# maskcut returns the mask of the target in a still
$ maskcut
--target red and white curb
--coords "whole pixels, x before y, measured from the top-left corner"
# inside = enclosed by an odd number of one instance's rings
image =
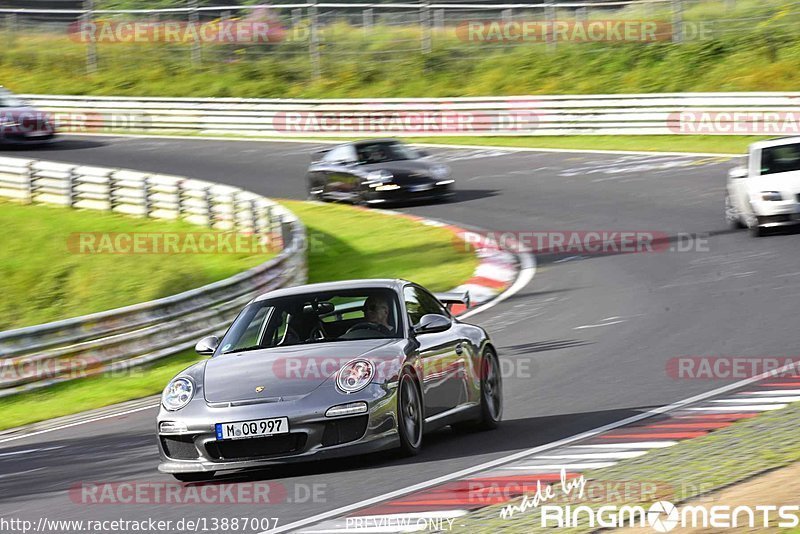
[[[457,292],[469,291],[471,306],[475,307],[493,300],[513,286],[520,276],[521,262],[517,255],[500,249],[495,243],[479,232],[473,232],[457,226],[436,220],[391,210],[373,210],[378,212],[408,219],[424,225],[442,228],[451,232],[454,237],[454,246],[464,248],[473,247],[479,263],[474,272],[472,277],[450,291]],[[458,305],[452,308],[453,315],[458,315],[468,311],[464,306]]]
[[[536,492],[538,483],[547,484],[560,480],[563,469],[569,478],[577,477],[587,471],[607,468],[627,459],[645,455],[651,450],[671,447],[683,441],[700,437],[729,426],[737,421],[754,417],[761,413],[785,408],[789,403],[800,402],[800,376],[783,377],[775,372],[766,377],[749,379],[740,384],[738,391],[725,386],[720,396],[707,396],[695,402],[686,401],[632,418],[637,420],[599,432],[591,432],[583,439],[565,439],[560,446],[548,448],[544,446],[510,457],[491,466],[448,481],[371,504],[314,524],[308,524],[291,531],[317,534],[347,532],[374,533],[400,533],[430,530],[432,524],[440,524],[445,531],[459,526],[459,518],[487,506],[508,503]],[[513,519],[509,519],[509,527],[513,527]]]

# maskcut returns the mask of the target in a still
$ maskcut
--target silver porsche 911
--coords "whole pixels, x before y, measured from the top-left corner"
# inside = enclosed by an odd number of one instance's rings
[[[159,471],[173,474],[181,482],[208,479],[217,471],[257,467],[289,462],[349,455],[396,447],[410,456],[421,451],[424,433],[448,424],[467,429],[495,429],[502,417],[502,382],[497,352],[484,329],[454,319],[448,306],[467,300],[467,296],[447,294],[437,297],[417,284],[402,280],[355,280],[301,286],[273,291],[254,299],[243,309],[221,340],[211,335],[197,343],[196,351],[211,357],[180,372],[164,389],[157,425],[161,460]]]

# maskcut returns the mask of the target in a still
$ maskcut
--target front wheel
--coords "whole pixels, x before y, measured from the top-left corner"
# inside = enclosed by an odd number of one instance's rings
[[[398,386],[398,404],[397,408],[398,430],[401,449],[404,454],[410,456],[416,455],[421,451],[422,445],[424,418],[420,389],[414,374],[408,369],[404,369],[401,375]]]
[[[733,203],[732,199],[730,195],[726,195],[725,200],[725,218],[727,223],[730,228],[735,229],[741,229],[745,227],[737,210]]]

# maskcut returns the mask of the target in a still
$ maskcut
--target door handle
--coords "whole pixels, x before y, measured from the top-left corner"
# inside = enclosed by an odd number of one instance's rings
[[[463,353],[463,345],[460,343],[458,343],[455,348],[455,351],[457,355],[462,355]]]

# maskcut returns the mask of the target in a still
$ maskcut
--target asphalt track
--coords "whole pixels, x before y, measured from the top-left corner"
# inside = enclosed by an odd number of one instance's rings
[[[417,483],[520,450],[562,438],[724,385],[722,381],[674,379],[665,370],[670,358],[687,355],[787,356],[796,354],[797,303],[800,299],[800,235],[785,234],[756,239],[725,227],[722,209],[725,173],[733,162],[728,158],[528,152],[462,149],[431,149],[452,167],[459,193],[452,203],[404,208],[407,212],[498,231],[633,230],[665,232],[668,248],[675,248],[678,233],[703,234],[698,250],[597,256],[539,257],[537,276],[518,294],[471,320],[489,329],[508,364],[505,375],[505,421],[498,431],[461,436],[446,430],[426,438],[424,453],[412,459],[398,459],[390,453],[276,469],[233,478],[233,482],[271,481],[285,488],[290,498],[268,505],[83,505],[70,499],[68,488],[79,482],[171,481],[156,471],[157,456],[154,440],[154,409],[0,444],[0,516],[30,519],[178,519],[186,517],[278,517],[283,524]],[[7,155],[172,173],[233,184],[273,197],[304,198],[303,172],[314,144],[92,137],[71,139],[43,150],[5,151]],[[316,502],[307,502],[303,492],[318,483]]]

